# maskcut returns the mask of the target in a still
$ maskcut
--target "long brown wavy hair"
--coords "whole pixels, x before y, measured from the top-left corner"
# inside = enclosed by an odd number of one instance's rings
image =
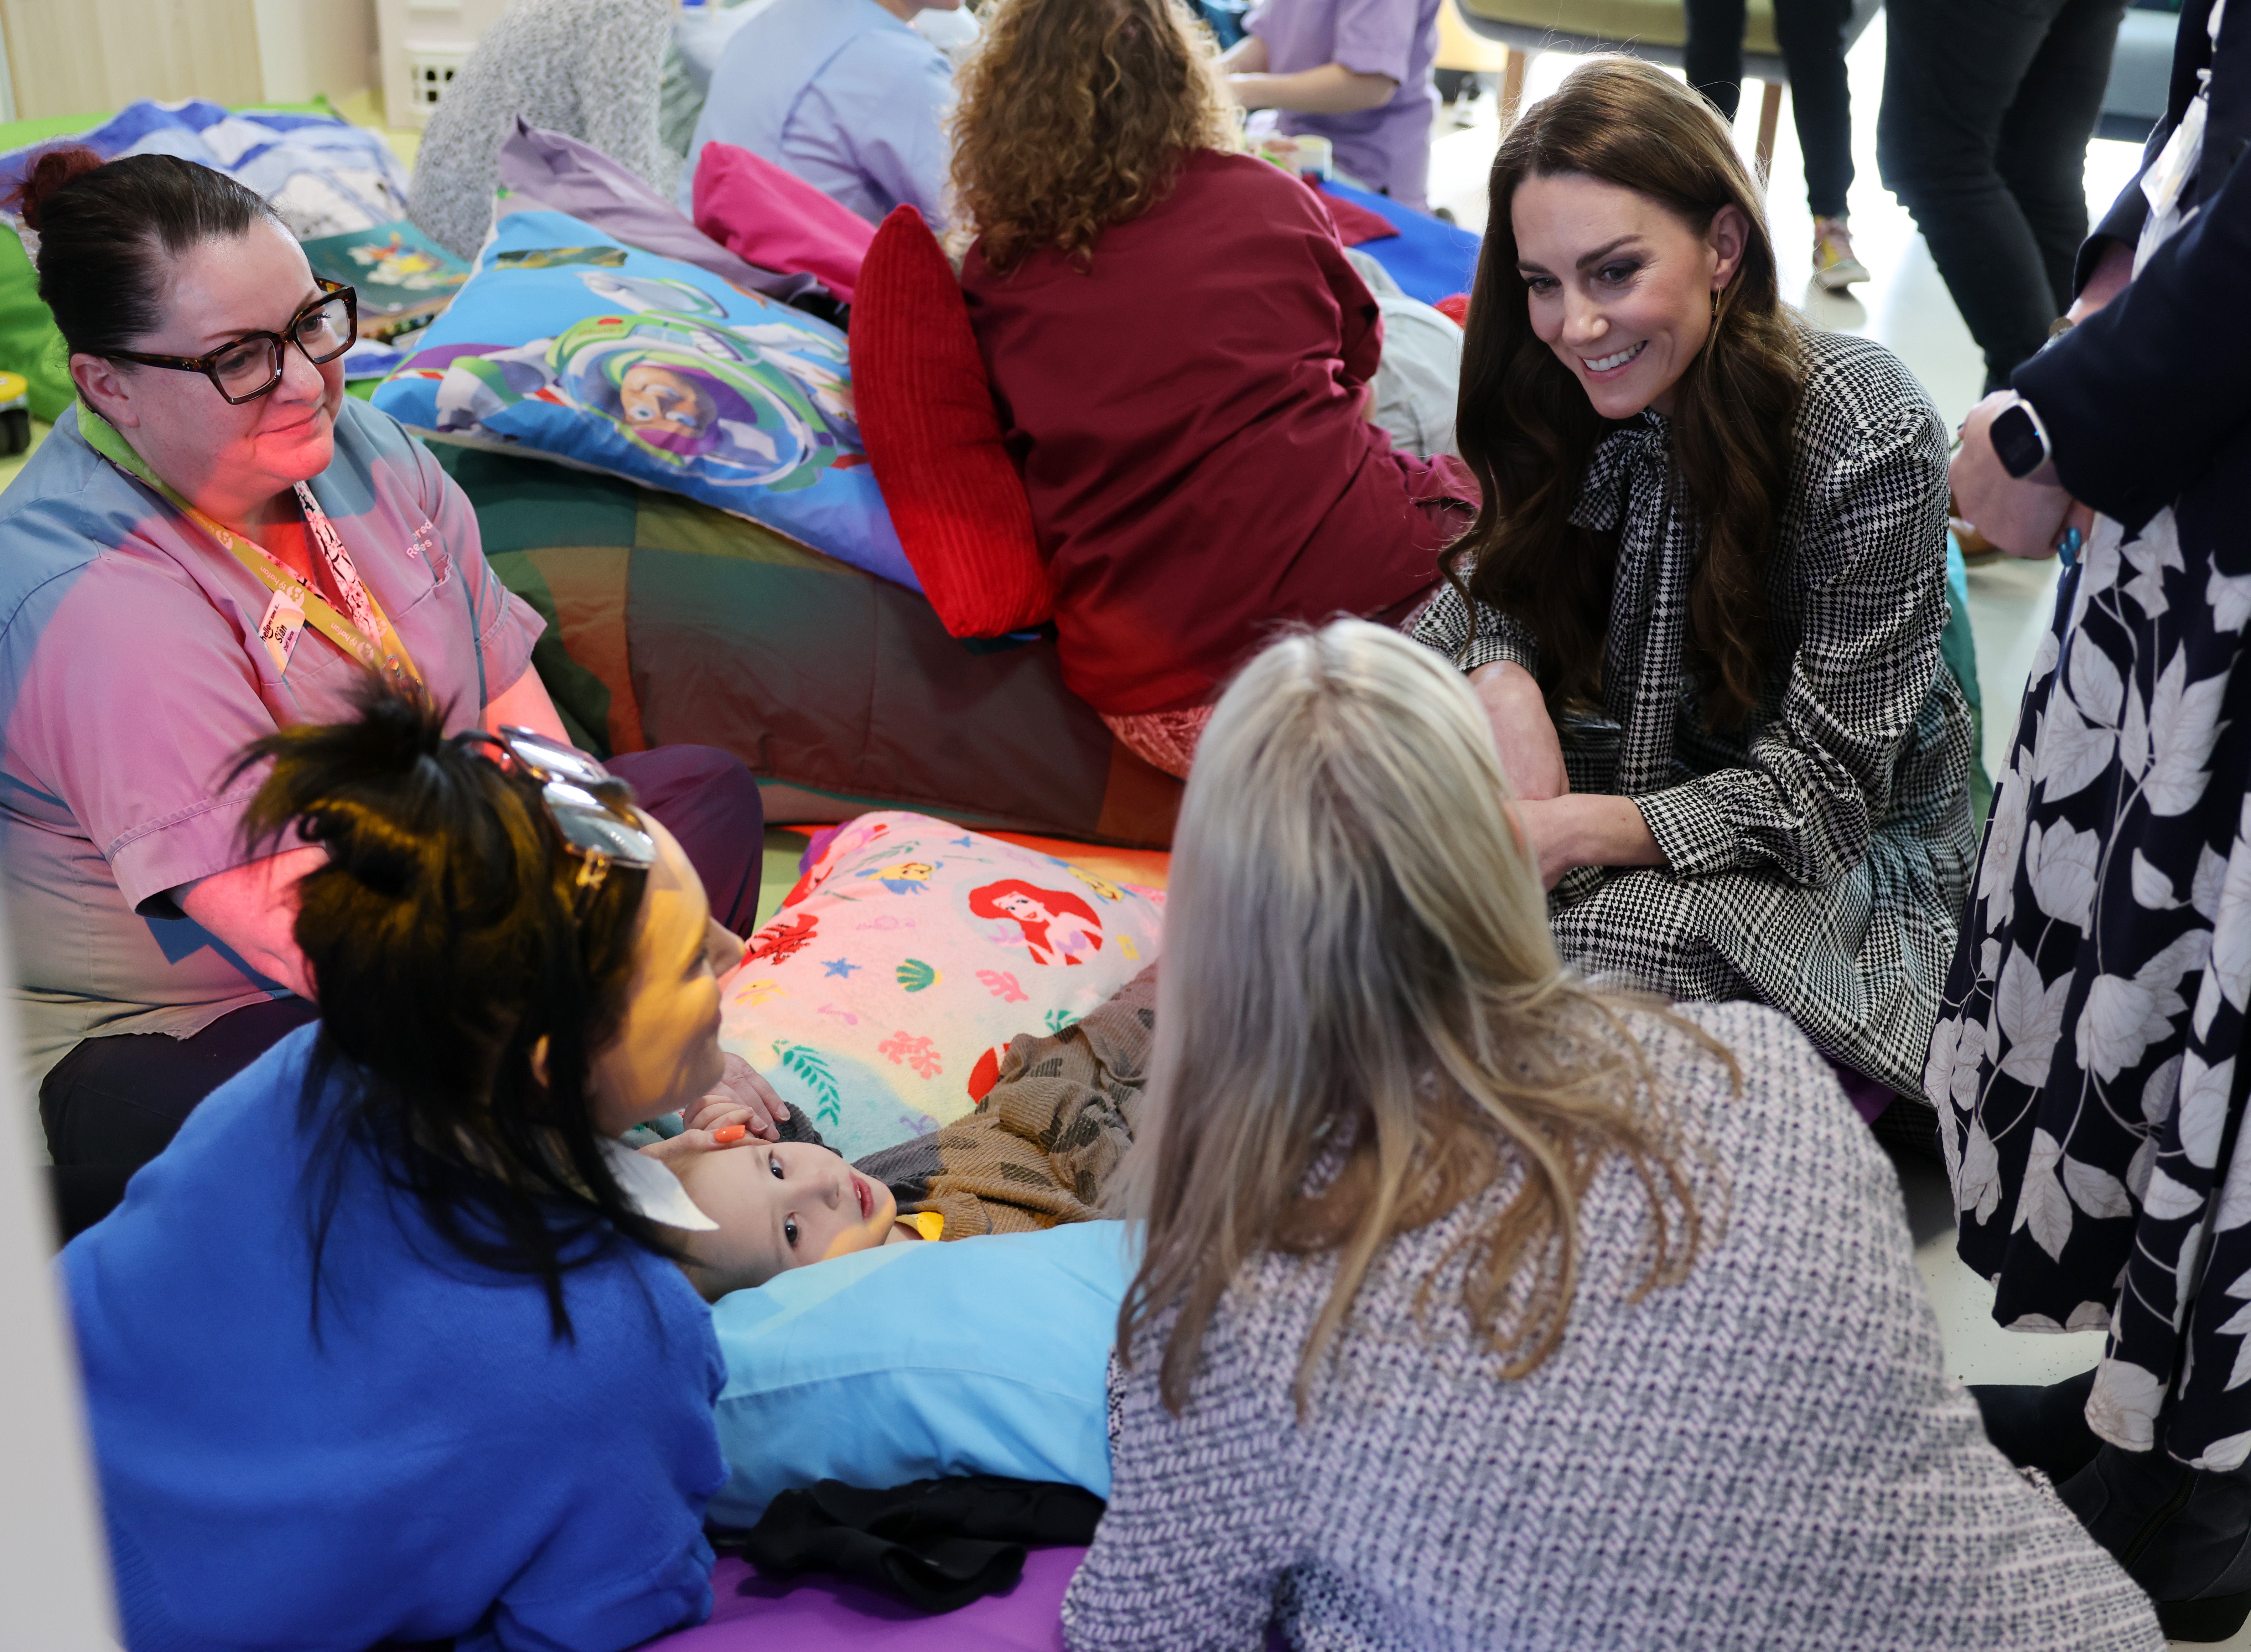
[[[1146,1251],[1119,1310],[1118,1349],[1127,1363],[1160,1350],[1160,1393],[1175,1413],[1186,1405],[1206,1335],[1226,1294],[1260,1253],[1334,1257],[1334,1281],[1299,1353],[1295,1393],[1302,1413],[1325,1353],[1347,1329],[1354,1302],[1389,1241],[1513,1181],[1511,1194],[1465,1231],[1420,1280],[1416,1308],[1427,1316],[1442,1283],[1458,1291],[1463,1318],[1513,1378],[1535,1370],[1561,1344],[1578,1290],[1583,1198],[1603,1167],[1621,1160],[1645,1197],[1645,1269],[1633,1295],[1677,1284],[1725,1224],[1725,1183],[1691,1175],[1710,1156],[1682,1131],[1666,1084],[1635,1033],[1671,1017],[1664,1005],[1592,988],[1562,967],[1535,864],[1507,814],[1508,788],[1483,713],[1463,677],[1439,656],[1379,625],[1342,620],[1286,635],[1254,659],[1228,689],[1203,734],[1180,816],[1148,1090],[1137,1142],[1110,1191],[1115,1212],[1145,1223]],[[1671,1022],[1732,1071],[1732,1058],[1687,1023]]]
[[[1591,452],[1614,425],[1596,413],[1574,374],[1533,331],[1511,215],[1513,193],[1524,178],[1576,173],[1654,198],[1701,235],[1725,205],[1738,209],[1748,228],[1738,271],[1719,295],[1709,337],[1678,382],[1670,424],[1673,460],[1702,520],[1705,545],[1690,587],[1687,664],[1696,680],[1707,727],[1740,727],[1761,699],[1774,660],[1765,627],[1765,580],[1790,476],[1793,425],[1806,374],[1799,326],[1780,302],[1775,260],[1757,191],[1720,120],[1700,96],[1656,67],[1629,58],[1606,56],[1574,69],[1554,94],[1528,109],[1503,139],[1490,175],[1488,224],[1467,318],[1457,429],[1461,453],[1484,485],[1484,505],[1466,538],[1469,593],[1523,622],[1539,641],[1539,679],[1552,707],[1598,706],[1616,545],[1569,521]],[[1446,576],[1458,582],[1458,548],[1447,552]]]
[[[987,265],[1005,272],[1035,248],[1049,246],[1085,259],[1103,228],[1141,213],[1170,189],[1188,151],[1240,148],[1235,111],[1216,66],[1216,51],[1209,31],[1179,0],[1003,0],[986,15],[985,39],[959,75],[952,180],[960,224],[977,236]]]

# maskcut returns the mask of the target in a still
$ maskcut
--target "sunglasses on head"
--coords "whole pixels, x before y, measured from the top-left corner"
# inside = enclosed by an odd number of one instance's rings
[[[203,373],[229,404],[239,405],[268,393],[281,381],[287,346],[294,344],[313,365],[320,366],[345,354],[357,340],[357,296],[353,288],[316,277],[322,295],[306,304],[289,321],[282,332],[253,331],[199,357],[189,357],[127,351],[111,352],[112,358],[171,370]]]
[[[487,755],[505,773],[522,774],[537,783],[544,806],[568,851],[581,863],[573,887],[585,896],[600,888],[612,864],[644,871],[655,867],[658,856],[656,841],[622,803],[612,804],[598,795],[600,788],[622,785],[599,761],[575,749],[522,726],[505,725],[496,733],[477,729],[462,736],[491,747]]]

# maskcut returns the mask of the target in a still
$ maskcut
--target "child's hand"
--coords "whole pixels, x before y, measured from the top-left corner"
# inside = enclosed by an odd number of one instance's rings
[[[714,1131],[738,1126],[749,1135],[770,1141],[780,1140],[779,1121],[789,1117],[789,1108],[770,1085],[742,1058],[730,1052],[724,1058],[724,1068],[719,1085],[683,1113],[688,1133]]]

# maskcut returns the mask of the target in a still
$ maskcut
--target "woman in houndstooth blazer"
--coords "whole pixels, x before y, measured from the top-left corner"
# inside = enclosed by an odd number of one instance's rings
[[[1782,305],[1757,194],[1723,128],[1695,96],[1648,65],[1612,58],[1583,65],[1506,135],[1492,171],[1490,225],[1469,315],[1459,422],[1461,451],[1485,485],[1485,509],[1412,634],[1468,672],[1492,720],[1567,960],[1678,999],[1763,1001],[1789,1015],[1840,1068],[1865,1114],[1918,1089],[1973,854],[1967,704],[1943,664],[1947,442],[1928,399],[1898,361],[1872,342],[1812,331]]]

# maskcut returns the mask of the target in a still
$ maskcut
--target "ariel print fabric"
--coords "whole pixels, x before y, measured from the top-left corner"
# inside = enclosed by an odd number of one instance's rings
[[[996,1079],[1001,1052],[1018,1032],[1056,1032],[1108,1000],[1159,955],[1164,893],[1100,878],[1057,858],[919,815],[889,812],[863,816],[812,840],[800,878],[774,918],[751,938],[745,966],[728,980],[721,1042],[751,1064],[849,1160],[927,1132],[968,1114]]]
[[[632,248],[563,212],[526,212],[502,215],[468,284],[374,397],[375,404],[420,434],[467,445],[516,448],[671,490],[761,523],[840,560],[918,590],[863,452],[855,418],[845,336],[827,323],[694,267]]]

